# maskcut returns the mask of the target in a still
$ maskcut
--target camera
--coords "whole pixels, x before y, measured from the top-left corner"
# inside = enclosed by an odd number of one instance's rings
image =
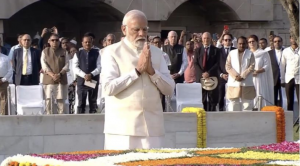
[[[51,28],[49,28],[48,27],[47,32],[52,33],[53,33],[53,29]]]

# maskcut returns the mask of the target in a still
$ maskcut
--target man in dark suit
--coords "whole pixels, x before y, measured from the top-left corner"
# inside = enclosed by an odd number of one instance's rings
[[[39,78],[41,67],[40,59],[41,53],[37,49],[31,48],[31,39],[30,35],[26,34],[22,36],[21,43],[22,43],[22,47],[15,50],[13,54],[12,63],[14,72],[13,81],[15,85],[38,85],[39,83]]]
[[[282,94],[281,87],[282,85],[284,88],[284,82],[281,86],[281,75],[280,76],[281,66],[282,54],[283,50],[284,50],[282,46],[283,42],[281,37],[279,36],[275,36],[277,37],[273,38],[274,48],[276,48],[267,52],[269,53],[272,67],[273,74],[274,88],[274,101],[275,105],[282,107],[282,102],[283,102],[282,98]]]
[[[236,49],[235,47],[232,47],[232,43],[233,37],[231,34],[225,34],[223,35],[222,36],[222,42],[223,46],[220,48],[219,65],[218,69],[219,75],[219,83],[218,87],[219,91],[219,101],[218,99],[219,107],[219,111],[225,111],[225,100],[224,100],[226,92],[225,91],[226,88],[225,88],[228,78],[228,74],[225,67],[227,57],[230,51]]]
[[[194,59],[196,75],[196,82],[200,82],[201,78],[203,78],[207,79],[210,77],[218,77],[218,64],[220,53],[219,49],[212,45],[211,44],[211,37],[210,33],[206,32],[202,35],[202,40],[203,46],[195,50],[195,55]],[[202,99],[205,111],[216,111],[216,106],[218,102],[218,90],[217,88],[213,90],[209,91],[206,90],[202,88]]]

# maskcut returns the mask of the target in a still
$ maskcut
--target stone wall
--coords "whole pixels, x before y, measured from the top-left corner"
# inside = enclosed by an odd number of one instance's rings
[[[230,25],[231,33],[236,37],[243,36],[247,37],[253,34],[257,35],[260,38],[264,38],[268,39],[268,38],[270,31],[274,31],[275,35],[280,35],[283,39],[283,45],[285,46],[289,46],[290,44],[289,40],[290,32],[289,34],[290,23],[286,12],[279,1],[277,0],[272,0],[273,2],[273,8],[272,13],[268,13],[267,11],[261,11],[256,13],[259,13],[262,17],[265,15],[271,15],[273,19],[268,21],[258,21],[260,20],[248,22],[247,21],[239,22],[216,22],[212,24],[213,29],[215,29],[217,33],[221,34],[223,29],[223,25],[226,24]],[[261,9],[259,10],[263,10],[265,9]]]
[[[0,116],[0,162],[8,156],[18,154],[41,153],[48,153],[78,151],[95,150],[104,149],[104,136],[103,132],[104,124],[104,114],[88,115],[62,115],[40,116]],[[275,113],[271,112],[222,112],[217,113],[207,113],[207,147],[237,147],[257,145],[272,143],[276,143],[276,130]],[[164,113],[165,125],[165,147],[170,148],[195,148],[197,141],[197,121],[196,114],[182,113]],[[290,112],[286,112],[286,140],[292,141],[293,137],[292,125],[292,118],[293,114]]]

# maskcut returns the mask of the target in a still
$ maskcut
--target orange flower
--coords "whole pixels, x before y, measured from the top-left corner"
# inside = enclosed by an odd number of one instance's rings
[[[214,150],[207,150],[195,152],[198,154],[216,154],[227,153],[231,153],[240,152],[240,149],[236,149],[238,148],[234,149],[228,149]]]
[[[236,159],[229,159],[217,158],[205,156],[204,157],[200,157],[182,158],[178,158],[159,160],[154,160],[142,161],[130,162],[118,163],[118,165],[129,166],[134,166],[138,165],[143,166],[158,165],[162,165],[169,164],[167,165],[186,164],[209,164],[214,165],[219,164],[238,165],[243,165],[241,164],[247,165],[263,163],[264,163],[268,162],[264,160],[252,160],[240,159],[242,160]]]
[[[262,108],[262,111],[271,111],[276,113],[276,122],[277,138],[277,142],[279,143],[285,141],[285,118],[284,109],[283,111],[282,107],[272,106],[266,106]]]

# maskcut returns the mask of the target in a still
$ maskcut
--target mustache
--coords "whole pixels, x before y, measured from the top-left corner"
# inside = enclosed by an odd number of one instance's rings
[[[137,39],[135,40],[137,41],[146,41],[146,38],[139,38]]]

